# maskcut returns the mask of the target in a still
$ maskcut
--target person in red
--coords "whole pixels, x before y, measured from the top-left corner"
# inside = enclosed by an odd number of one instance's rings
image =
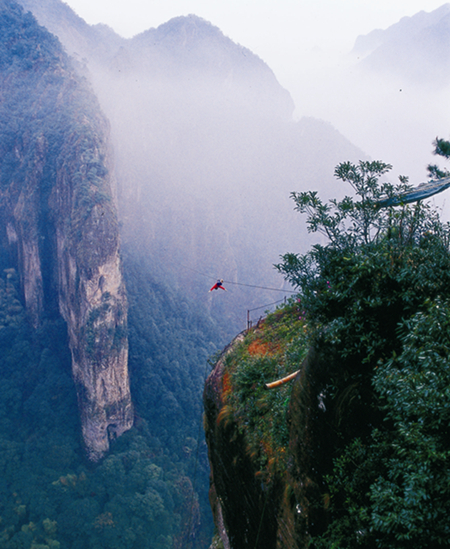
[[[219,288],[226,291],[226,290],[223,286],[223,279],[219,279],[212,287],[209,291],[211,292],[211,291],[219,289]]]

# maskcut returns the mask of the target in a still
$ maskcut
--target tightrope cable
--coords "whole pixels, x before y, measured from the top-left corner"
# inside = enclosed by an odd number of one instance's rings
[[[223,282],[228,284],[232,284],[242,286],[250,287],[268,290],[294,294],[298,293],[298,291],[283,289],[277,289],[273,288],[247,284],[229,281],[224,280]]]
[[[267,287],[236,282],[231,281],[227,280],[222,281],[227,284],[230,284],[255,288],[268,290],[272,291],[276,291],[295,294],[298,293],[297,291],[285,289]],[[207,274],[201,272],[185,265],[181,264],[180,266],[198,274],[201,276],[208,278],[212,280],[217,280],[217,277]]]

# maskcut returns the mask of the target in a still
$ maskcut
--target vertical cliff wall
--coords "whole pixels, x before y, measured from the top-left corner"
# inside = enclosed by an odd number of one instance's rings
[[[73,364],[73,375],[77,388],[84,439],[89,457],[96,461],[108,450],[109,438],[118,436],[131,427],[133,417],[127,366],[128,348],[126,332],[127,304],[119,254],[119,236],[108,137],[109,128],[87,84],[76,75],[56,38],[42,28],[14,2],[0,2],[0,122],[0,215],[2,222],[0,240],[5,261],[18,269],[25,303],[31,322],[37,327],[45,318],[61,314],[67,323]]]
[[[324,496],[326,492],[322,479],[324,471],[329,471],[334,439],[332,426],[334,410],[329,407],[325,389],[330,366],[330,357],[312,350],[308,352],[306,329],[296,302],[283,310],[268,316],[259,326],[240,335],[225,349],[207,380],[204,393],[205,417],[205,430],[211,468],[210,500],[217,530],[224,546],[233,549],[256,547],[263,549],[305,549],[310,546],[311,536],[325,528],[327,511]],[[274,389],[267,389],[265,385],[296,371],[300,371],[294,379]]]
[[[299,499],[295,490],[300,481],[292,476],[293,456],[290,449],[291,434],[288,429],[286,419],[287,407],[291,397],[292,383],[273,391],[265,390],[265,384],[299,368],[299,362],[307,352],[296,304],[283,313],[271,315],[257,328],[240,335],[225,349],[207,380],[204,393],[205,417],[205,430],[211,468],[211,480],[210,499],[217,530],[224,546],[234,549],[253,547],[264,549],[300,549],[303,532],[299,534],[306,516],[307,507],[300,514]]]
[[[205,393],[206,425],[206,436],[208,444],[211,469],[210,501],[217,531],[225,548],[240,549],[251,547],[262,549],[286,548],[295,546],[285,544],[290,534],[283,512],[283,497],[284,483],[281,477],[275,475],[270,481],[265,477],[248,446],[248,442],[238,424],[227,416],[228,412],[223,396],[223,362],[222,360],[208,380]]]

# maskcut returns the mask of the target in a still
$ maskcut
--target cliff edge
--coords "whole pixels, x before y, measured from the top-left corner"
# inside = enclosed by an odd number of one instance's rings
[[[301,481],[295,474],[297,449],[291,441],[299,440],[295,433],[301,426],[287,418],[294,404],[303,401],[310,385],[300,373],[296,379],[273,390],[266,388],[266,384],[290,374],[308,361],[305,329],[298,310],[298,304],[294,302],[287,307],[269,316],[255,328],[241,334],[224,350],[207,380],[204,393],[205,429],[211,467],[210,501],[218,534],[223,547],[235,549],[250,547],[267,548],[298,548],[308,539],[308,507]],[[320,402],[316,399],[311,409],[315,415],[320,413]]]
[[[1,122],[0,159],[0,215],[2,222],[0,241],[5,265],[15,267],[19,272],[24,302],[32,325],[37,326],[46,318],[61,314],[67,324],[72,358],[73,375],[77,388],[83,434],[89,458],[96,461],[108,450],[109,438],[118,436],[131,427],[133,419],[127,364],[128,351],[127,332],[127,300],[121,271],[117,215],[113,192],[114,186],[108,137],[109,128],[87,84],[77,76],[57,39],[37,24],[33,17],[15,3],[6,1],[0,5],[0,25],[3,39],[0,54],[0,118]]]

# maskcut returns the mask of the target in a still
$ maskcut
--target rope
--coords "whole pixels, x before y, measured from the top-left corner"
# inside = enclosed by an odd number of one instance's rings
[[[248,312],[252,312],[259,309],[271,306],[285,301],[286,300],[282,299],[268,304],[257,307],[252,309],[248,309]]]
[[[297,291],[290,290],[284,289],[278,289],[268,287],[264,287],[256,285],[253,285],[235,282],[229,281],[224,280],[224,283],[237,285],[242,286],[257,288],[262,289],[287,293],[297,294],[299,292]]]
[[[202,426],[202,420],[203,411],[201,411],[201,417],[199,423],[199,427],[197,439],[197,447],[195,457],[192,492],[190,506],[190,514],[188,523],[187,536],[188,536],[187,543],[190,544],[189,537],[190,539],[193,517],[193,510],[197,484],[197,475],[199,458],[200,442]],[[229,284],[273,291],[295,294],[299,292],[291,290],[286,290],[242,283],[223,280],[224,283]],[[263,520],[268,497],[267,491],[266,493],[262,513],[256,539],[255,549],[257,548]],[[201,272],[185,265],[178,265],[197,274],[212,280],[217,280],[217,278]],[[273,305],[285,301],[282,299],[247,311],[250,312]],[[207,370],[208,362],[205,363],[204,384],[205,384],[207,376]]]
[[[222,281],[227,284],[230,284],[255,288],[281,292],[294,294],[299,293],[296,291],[276,288],[266,287],[261,286],[242,283],[235,282],[226,280]],[[208,278],[212,280],[217,280],[217,278],[194,269],[183,264],[180,264],[179,266],[196,273],[204,277]]]

